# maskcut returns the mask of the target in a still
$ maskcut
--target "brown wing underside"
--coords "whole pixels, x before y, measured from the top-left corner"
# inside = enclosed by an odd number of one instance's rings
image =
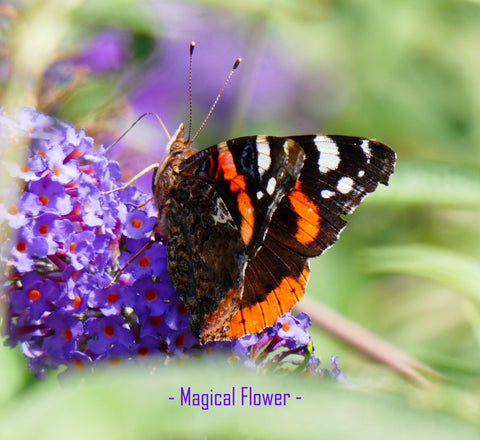
[[[168,204],[168,218],[170,231],[168,241],[168,271],[171,282],[190,313],[190,326],[194,334],[203,341],[215,339],[217,334],[221,334],[240,306],[246,262],[246,249],[239,231],[223,201],[216,191],[207,183],[201,180],[187,178],[173,188]]]

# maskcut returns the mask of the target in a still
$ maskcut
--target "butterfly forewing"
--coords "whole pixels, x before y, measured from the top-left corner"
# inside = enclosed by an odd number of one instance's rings
[[[201,152],[195,157],[189,159],[182,168],[182,173],[208,182],[220,195],[240,230],[241,236],[248,251],[248,256],[253,257],[260,247],[275,210],[281,200],[293,187],[299,178],[305,158],[305,154],[302,148],[295,142],[287,138],[275,138],[269,142],[265,137],[251,136],[230,140]]]
[[[334,243],[346,223],[342,215],[351,213],[368,193],[374,191],[379,182],[386,184],[395,164],[395,153],[387,146],[377,141],[361,138],[342,136],[310,135],[303,135],[290,137],[304,149],[306,158],[300,177],[293,189],[282,201],[272,218],[270,230],[274,237],[285,244],[291,249],[303,255],[312,257],[320,254]]]

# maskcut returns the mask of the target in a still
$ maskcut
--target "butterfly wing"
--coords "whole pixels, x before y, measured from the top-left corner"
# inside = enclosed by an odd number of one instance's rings
[[[366,195],[374,190],[380,182],[386,184],[395,164],[395,153],[387,146],[377,141],[360,138],[341,136],[302,135],[290,137],[304,150],[306,157],[298,180],[276,208],[259,252],[246,265],[244,291],[239,310],[233,317],[225,337],[229,339],[235,339],[246,334],[255,333],[266,327],[273,325],[279,316],[290,310],[303,295],[309,275],[308,257],[319,255],[336,241],[346,222],[341,215],[351,213]],[[275,145],[274,138],[266,138],[270,145]]]
[[[169,271],[175,287],[191,312],[191,328],[202,341],[237,338],[246,334],[255,333],[271,325],[303,296],[309,273],[308,258],[320,254],[334,243],[346,222],[342,216],[353,211],[367,194],[373,191],[379,183],[387,184],[395,162],[395,153],[383,143],[367,139],[341,136],[303,135],[286,138],[254,136],[233,139],[198,153],[185,161],[181,166],[179,178],[172,193],[175,209],[171,210],[171,238],[169,242]]]

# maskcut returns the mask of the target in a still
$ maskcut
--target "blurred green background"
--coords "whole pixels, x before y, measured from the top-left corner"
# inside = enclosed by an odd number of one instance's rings
[[[283,135],[316,132],[374,137],[388,144],[398,153],[398,163],[389,188],[379,188],[351,217],[338,243],[323,256],[311,262],[312,276],[306,293],[387,340],[440,373],[443,377],[430,376],[431,386],[421,387],[408,381],[318,328],[311,329],[316,352],[327,364],[330,354],[340,354],[340,366],[350,382],[347,389],[311,378],[248,377],[202,365],[195,368],[173,368],[148,376],[143,369],[96,377],[79,387],[61,389],[55,376],[36,384],[19,351],[0,347],[0,438],[56,438],[90,436],[97,438],[363,438],[480,438],[480,1],[470,0],[309,0],[153,1],[105,0],[0,2],[0,104],[8,109],[18,105],[30,105],[84,128],[100,142],[111,143],[144,111],[157,111],[172,133],[187,116],[188,42],[197,41],[193,70],[194,132],[198,127],[236,57],[244,60],[198,141],[204,148],[230,137],[251,134]],[[205,412],[172,406],[166,398],[183,384],[222,388],[242,382],[258,382],[265,390],[290,387],[307,396],[302,403],[280,410],[215,409]],[[161,158],[167,138],[155,121],[143,120],[131,133],[118,159],[126,161],[130,147],[137,158],[132,173]],[[114,32],[120,42],[110,64],[99,66],[95,60],[95,37],[103,32]],[[270,417],[277,421],[274,429],[264,422]]]

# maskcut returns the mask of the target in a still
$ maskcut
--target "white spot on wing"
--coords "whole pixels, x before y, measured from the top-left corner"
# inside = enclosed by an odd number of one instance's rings
[[[257,191],[256,196],[259,201],[264,195],[265,194],[261,191]]]
[[[283,144],[282,146],[285,154],[288,158],[290,153],[289,146],[289,141],[291,142],[288,138]]]
[[[257,140],[256,144],[258,156],[258,167],[260,176],[263,176],[264,172],[269,169],[271,164],[270,149],[269,143],[267,141],[265,136],[257,136]]]
[[[343,194],[346,194],[352,191],[354,182],[350,177],[343,177],[338,181],[337,186],[337,190]]]
[[[224,203],[221,199],[217,199],[215,211],[212,214],[212,218],[214,222],[214,224],[221,223],[225,223],[229,222],[233,220],[227,208]]]
[[[369,163],[372,156],[372,154],[368,139],[364,139],[361,144],[360,146],[362,149],[364,153],[367,158],[367,163]]]
[[[327,136],[321,135],[317,135],[314,140],[319,154],[318,165],[321,173],[325,173],[331,170],[336,170],[340,162],[339,150],[337,145],[332,139]]]
[[[364,177],[365,173],[365,171],[363,170],[359,170],[357,174],[358,178],[360,178]]]
[[[334,192],[330,190],[322,190],[321,193],[321,197],[325,199],[331,198],[331,197],[335,195],[335,192]]]
[[[276,184],[276,179],[273,177],[271,177],[268,182],[266,190],[269,195],[272,195],[275,190]]]

